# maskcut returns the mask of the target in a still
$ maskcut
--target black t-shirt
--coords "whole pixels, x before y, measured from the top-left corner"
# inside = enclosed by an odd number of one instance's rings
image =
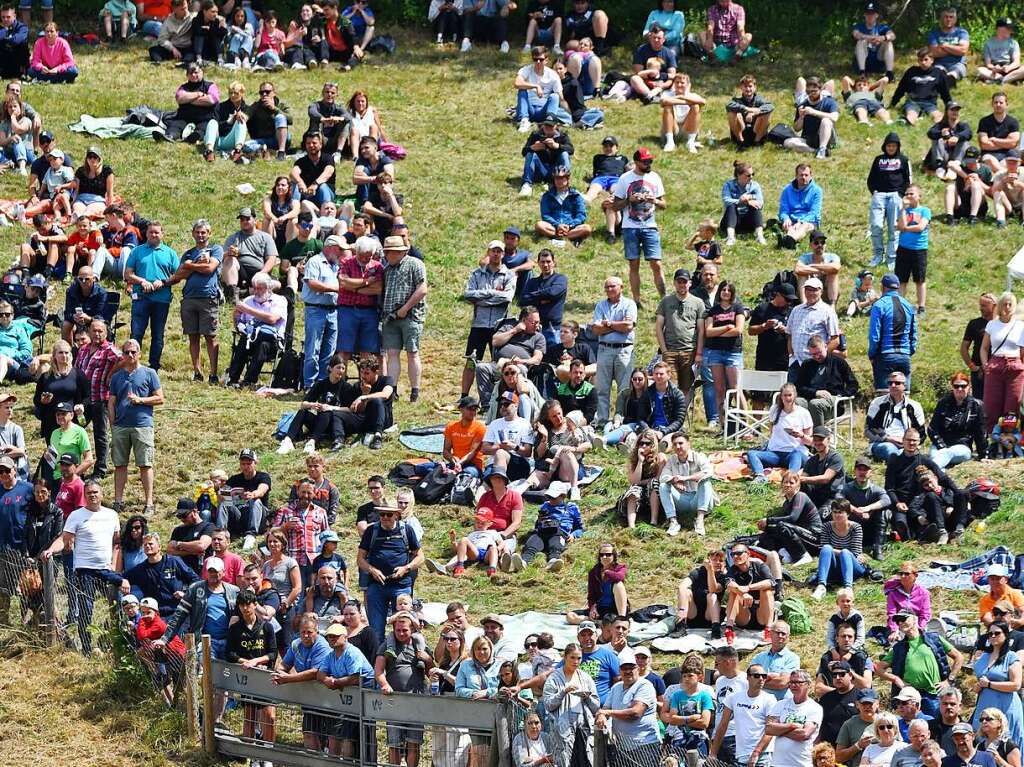
[[[379,651],[379,641],[373,630],[368,627],[364,627],[360,632],[353,637],[349,637],[348,642],[361,651],[371,666],[373,666]]]
[[[94,178],[90,178],[87,174],[86,169],[82,167],[76,170],[75,175],[79,185],[78,194],[89,194],[101,196],[105,196],[106,192],[107,178],[114,174],[112,170],[108,165],[103,165],[99,174]]]
[[[755,369],[761,371],[779,371],[788,369],[787,334],[770,330],[759,335],[755,353]],[[770,302],[762,302],[753,310],[749,321],[751,325],[761,325],[771,318],[776,320],[785,327],[791,309],[788,305],[782,308],[777,307]]]
[[[600,153],[593,156],[593,177],[606,176],[620,176],[625,173],[629,161],[627,157],[621,153],[610,155]]]
[[[819,741],[835,745],[840,730],[845,722],[852,717],[858,714],[855,698],[857,691],[852,689],[844,694],[834,690],[824,695],[819,702],[823,711],[823,718],[819,734]]]
[[[726,309],[716,302],[705,314],[706,319],[711,318],[711,327],[731,326],[735,324],[738,317],[743,315],[744,309],[742,303],[736,302]],[[742,352],[742,335],[726,337],[705,337],[704,348],[732,352]]]
[[[595,361],[593,352],[590,346],[577,342],[568,352],[571,359],[579,359],[586,365],[594,364]],[[548,363],[556,366],[560,364],[563,353],[567,351],[562,343],[558,343],[548,348],[544,356],[544,361]]]
[[[295,161],[295,165],[299,170],[300,176],[305,184],[309,185],[315,182],[323,172],[326,167],[333,164],[332,157],[321,151],[319,162],[314,163],[309,155],[305,155]],[[332,188],[335,186],[335,174],[333,171],[326,183]]]
[[[379,522],[380,518],[375,505],[371,502],[368,502],[361,505],[357,508],[357,522],[365,522],[369,524],[373,524]]]
[[[341,379],[336,383],[332,383],[329,376],[315,382],[309,389],[304,397],[305,401],[331,405],[340,405],[345,401],[347,391],[350,386],[345,379]]]
[[[266,484],[268,488],[266,495],[261,499],[265,506],[270,495],[270,490],[272,486],[272,481],[269,474],[261,471],[256,471],[252,479],[246,479],[243,474],[239,473],[230,477],[227,482],[227,487],[240,489],[246,492],[252,492],[256,491],[260,484]]]
[[[831,483],[824,485],[805,485],[803,489],[816,505],[820,505],[821,501],[834,499],[844,487],[846,480],[844,464],[842,457],[837,451],[830,449],[822,460],[815,452],[809,457],[802,471],[803,476],[819,476],[829,469],[835,470],[836,474]]]
[[[699,258],[706,260],[715,261],[721,257],[721,249],[719,243],[713,240],[701,240],[693,244],[693,248]]]
[[[830,664],[834,662],[831,650],[828,650],[821,656],[818,668],[816,673],[821,676],[826,684],[831,686],[833,683],[831,671],[829,669]],[[847,661],[855,674],[862,676],[867,666],[869,659],[863,650],[855,650]]]
[[[699,565],[688,574],[691,584],[691,588],[692,592],[706,594],[708,593],[707,584],[707,574],[705,565]],[[724,589],[724,585],[727,577],[725,573],[719,573],[716,578],[720,588],[716,593],[720,593]]]
[[[971,361],[978,365],[981,365],[980,353],[980,349],[988,320],[982,317],[978,317],[969,321],[963,335],[963,341],[968,341],[971,345]]]
[[[751,559],[749,568],[745,573],[741,571],[734,565],[729,568],[725,579],[727,583],[733,582],[741,586],[748,586],[754,583],[766,580],[770,581],[774,583],[774,579],[767,565],[761,561]],[[759,598],[761,592],[751,593],[755,598]]]
[[[374,394],[382,392],[386,386],[391,386],[393,391],[391,396],[384,401],[384,407],[386,414],[386,426],[390,426],[392,419],[392,404],[395,398],[394,393],[394,383],[392,378],[388,376],[379,376],[370,389],[370,394]],[[340,404],[347,407],[358,397],[362,395],[361,389],[359,383],[348,383],[342,392]]]
[[[1000,124],[992,113],[979,120],[978,127],[978,134],[985,133],[989,138],[1004,139],[1014,132],[1018,132],[1020,128],[1018,120],[1008,113]]]
[[[174,541],[190,543],[198,540],[205,535],[213,536],[214,526],[211,522],[201,521],[191,525],[183,524],[173,528],[170,539]],[[212,547],[206,550],[202,556],[193,555],[181,556],[182,560],[197,573],[201,573],[202,561],[212,553]]]
[[[646,68],[646,62],[652,58],[657,58],[661,60],[662,64],[659,73],[658,80],[663,81],[668,81],[668,70],[676,67],[677,65],[675,53],[668,46],[664,46],[656,52],[649,43],[645,42],[635,50],[633,57],[633,64]]]
[[[543,14],[537,20],[537,26],[541,29],[549,29],[556,18],[562,17],[562,11],[559,0],[551,0],[546,3],[542,3],[537,0],[531,0],[526,10],[527,15],[535,13]]]

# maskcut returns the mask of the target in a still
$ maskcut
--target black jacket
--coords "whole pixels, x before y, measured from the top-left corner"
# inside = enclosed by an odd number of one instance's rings
[[[900,139],[898,133],[890,132],[883,141],[882,152],[874,158],[867,180],[867,185],[870,192],[897,192],[903,195],[911,182],[911,164],[909,160],[900,150]],[[885,146],[893,142],[898,146],[895,155],[890,155],[885,152]]]
[[[554,150],[547,147],[536,153],[538,157],[545,165],[552,166],[558,162],[560,153],[565,152],[571,157],[574,153],[574,148],[568,135],[559,129],[552,138],[557,142],[559,148]],[[522,153],[524,157],[533,150],[531,145],[546,138],[542,130],[535,130],[530,135],[523,146]]]
[[[885,481],[885,488],[893,505],[899,502],[908,504],[921,492],[915,473],[916,468],[921,465],[928,467],[937,477],[941,486],[945,488],[955,490],[956,486],[948,476],[929,458],[919,451],[910,457],[902,452],[889,457],[886,464]]]
[[[242,660],[248,660],[265,655],[269,656],[268,668],[273,668],[276,655],[276,642],[273,630],[268,622],[257,618],[252,628],[246,626],[242,620],[238,620],[230,625],[228,631],[225,657],[228,662],[237,663]]]
[[[951,128],[953,134],[958,140],[958,146],[969,141],[973,137],[973,132],[969,124],[961,119],[956,125]],[[942,138],[942,130],[950,128],[948,121],[945,117],[940,121],[932,125],[927,132],[928,138],[932,140],[938,140]]]
[[[663,396],[663,404],[667,425],[658,430],[668,434],[681,430],[685,415],[686,407],[686,398],[681,390],[669,381],[668,388]],[[656,385],[652,383],[648,388],[648,397],[651,408],[651,416],[653,419]]]
[[[927,70],[915,65],[907,69],[901,78],[893,95],[889,107],[893,108],[905,95],[911,100],[918,102],[934,102],[941,98],[944,105],[951,100],[944,70],[934,65]]]
[[[853,397],[859,392],[859,383],[846,360],[833,354],[828,354],[821,364],[809,357],[801,364],[796,382],[798,395],[808,401],[815,398],[817,391],[824,390],[837,397]]]
[[[938,402],[927,428],[927,434],[933,445],[939,449],[955,445],[973,446],[979,458],[986,456],[987,436],[985,430],[985,414],[982,402],[971,396],[966,397],[961,405],[957,405],[954,394],[949,393]]]
[[[61,511],[53,502],[41,507],[34,498],[28,504],[22,544],[22,553],[27,557],[36,558],[62,533],[64,519]]]

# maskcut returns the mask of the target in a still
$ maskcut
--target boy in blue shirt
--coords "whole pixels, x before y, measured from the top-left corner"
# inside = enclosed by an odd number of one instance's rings
[[[566,496],[570,489],[568,483],[560,481],[552,481],[545,492],[547,499],[540,508],[534,529],[525,542],[522,555],[511,554],[512,572],[519,571],[539,554],[544,553],[547,558],[547,571],[557,572],[563,568],[562,554],[570,540],[581,537],[583,533],[583,524],[578,506],[574,503],[566,503]]]
[[[907,284],[912,277],[915,283],[917,298],[917,315],[923,318],[925,311],[927,258],[928,254],[930,223],[932,214],[929,208],[921,205],[921,188],[916,185],[910,185],[907,190],[896,228],[899,232],[899,238],[894,271],[899,279],[901,295],[905,294]]]

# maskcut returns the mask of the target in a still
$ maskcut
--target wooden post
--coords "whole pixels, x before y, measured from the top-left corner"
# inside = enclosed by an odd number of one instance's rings
[[[203,634],[202,639],[203,697],[203,739],[205,753],[211,757],[215,757],[217,753],[215,738],[214,715],[215,717],[214,688],[212,666],[212,651],[210,634]]]
[[[46,639],[48,646],[56,645],[58,636],[57,625],[56,594],[56,571],[54,559],[52,557],[41,560],[40,574],[43,588],[43,606],[45,619],[47,627],[46,632]]]
[[[199,740],[199,734],[197,730],[197,705],[196,697],[197,689],[195,681],[196,666],[194,662],[194,654],[196,650],[194,635],[188,631],[185,635],[185,642],[186,652],[182,678],[185,688],[184,693],[187,736],[191,745],[195,745]]]

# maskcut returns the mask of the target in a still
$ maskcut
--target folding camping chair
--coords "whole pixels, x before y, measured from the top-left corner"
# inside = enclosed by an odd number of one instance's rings
[[[739,373],[737,388],[727,390],[723,404],[724,414],[724,441],[727,446],[731,443],[738,446],[741,442],[762,439],[767,440],[772,427],[769,414],[771,406],[775,401],[778,391],[787,380],[787,371],[763,371],[743,369]],[[747,401],[744,392],[754,392],[767,395],[768,405],[762,409]]]

